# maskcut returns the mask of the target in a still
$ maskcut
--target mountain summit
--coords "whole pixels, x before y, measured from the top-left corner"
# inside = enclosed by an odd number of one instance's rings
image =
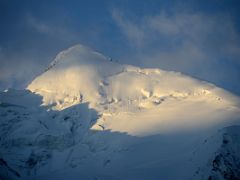
[[[1,130],[1,156],[0,167],[5,170],[0,171],[0,177],[17,179],[18,175],[24,178],[41,179],[140,179],[204,179],[213,178],[224,179],[239,178],[240,146],[239,138],[240,106],[239,97],[213,85],[176,72],[170,72],[159,69],[145,69],[128,65],[121,65],[99,53],[81,45],[77,45],[59,53],[44,73],[34,79],[24,91],[9,90],[0,94]]]
[[[102,116],[111,117],[108,123],[109,129],[120,130],[129,133],[137,131],[141,123],[147,121],[141,118],[149,119],[147,124],[139,128],[147,131],[151,134],[151,130],[146,130],[150,126],[156,128],[157,132],[159,128],[165,130],[173,126],[177,128],[183,127],[184,128],[193,125],[218,123],[222,120],[229,119],[224,116],[229,112],[238,109],[239,98],[211,84],[194,79],[176,72],[169,72],[158,69],[142,69],[137,67],[126,65],[121,65],[112,61],[101,54],[81,45],[76,45],[58,54],[48,70],[38,77],[29,85],[27,89],[43,97],[43,104],[51,107],[56,110],[61,110],[80,103],[89,103],[91,108],[96,109]],[[113,120],[120,116],[122,120]],[[133,117],[125,117],[131,115],[128,113],[133,113]],[[161,124],[167,120],[168,123]],[[134,120],[129,121],[129,118]]]
[[[66,104],[72,105],[72,101],[77,97],[78,101],[80,96],[89,101],[96,101],[100,96],[99,88],[101,87],[101,83],[104,77],[108,77],[120,72],[123,70],[123,66],[112,62],[111,63],[110,59],[97,52],[94,51],[87,47],[80,45],[76,45],[64,51],[59,53],[48,69],[43,74],[38,77],[29,85],[27,89],[40,94],[45,94],[44,99],[46,101],[48,101],[47,96],[51,94],[51,99],[58,103],[61,101]],[[48,104],[49,102],[45,102]]]

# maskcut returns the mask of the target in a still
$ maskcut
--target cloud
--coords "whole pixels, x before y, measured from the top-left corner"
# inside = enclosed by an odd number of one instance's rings
[[[145,36],[145,32],[144,29],[143,29],[136,24],[135,24],[128,20],[123,18],[121,13],[119,11],[115,10],[112,11],[112,16],[115,21],[122,31],[127,37],[131,45],[132,44],[134,46],[142,46],[144,41]]]
[[[180,29],[179,25],[175,20],[168,17],[167,17],[165,13],[161,13],[163,14],[152,17],[147,17],[145,21],[147,22],[145,22],[149,28],[158,32],[161,34],[168,35],[175,35],[179,33],[181,29]]]
[[[26,14],[26,15],[23,20],[29,28],[33,30],[34,32],[42,34],[42,35],[57,39],[63,41],[63,43],[73,41],[74,39],[78,39],[79,34],[70,27],[65,24],[66,23],[59,24],[55,22],[45,20],[45,21],[36,17],[31,14]]]
[[[228,55],[238,60],[240,56],[240,37],[236,30],[234,23],[230,16],[223,14],[210,15],[201,13],[176,13],[172,15],[168,15],[163,12],[154,16],[145,16],[140,19],[138,23],[132,21],[126,18],[118,11],[114,10],[112,14],[116,24],[120,27],[122,32],[130,43],[142,51],[146,52],[148,51],[155,54],[158,53],[170,58],[175,57],[176,61],[183,60],[182,56],[187,59],[187,54],[194,59],[194,53],[197,59],[211,57],[217,57],[220,55]],[[168,59],[163,60],[168,62]],[[191,62],[195,63],[194,60]]]
[[[45,34],[49,34],[52,33],[52,28],[48,25],[43,22],[40,21],[31,15],[28,14],[26,18],[27,24],[32,28],[38,32],[41,33]]]
[[[240,40],[239,34],[238,34],[234,25],[234,21],[226,14],[219,14],[211,15],[200,13],[187,13],[177,12],[173,15],[169,15],[163,12],[157,15],[153,16],[145,16],[140,18],[139,22],[134,22],[129,19],[125,18],[121,12],[115,10],[112,12],[112,16],[115,22],[120,28],[122,32],[127,38],[129,42],[139,48],[147,48],[149,44],[155,42],[159,45],[165,45],[160,42],[171,44],[172,47],[179,49],[180,46],[185,45],[186,42],[190,42],[197,47],[202,48],[206,47],[205,49],[216,51],[220,50],[230,54],[239,56]]]

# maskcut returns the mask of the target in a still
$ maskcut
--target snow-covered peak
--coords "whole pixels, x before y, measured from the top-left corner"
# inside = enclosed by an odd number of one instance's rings
[[[123,68],[124,67],[116,63],[112,62],[112,60],[95,51],[94,51],[87,47],[81,45],[77,45],[59,53],[51,64],[49,68],[41,75],[34,80],[28,87],[28,89],[34,92],[41,94],[45,97],[45,103],[48,104],[64,102],[67,102],[71,104],[79,102],[82,97],[87,101],[91,101],[95,99],[100,97],[98,89],[99,89],[99,84],[104,77],[110,76],[114,74],[122,71]]]
[[[62,109],[81,102],[89,102],[92,104],[104,103],[108,102],[139,101],[139,104],[135,105],[144,108],[153,106],[152,102],[156,101],[157,102],[166,97],[182,98],[193,97],[194,95],[194,99],[205,98],[206,102],[210,98],[211,103],[221,99],[222,101],[231,102],[236,97],[233,97],[228,93],[212,85],[175,72],[169,72],[158,69],[142,69],[137,67],[125,65],[121,65],[115,62],[101,54],[89,48],[82,45],[77,45],[59,53],[51,64],[48,70],[34,80],[27,88],[28,89],[43,96],[45,105],[56,104],[55,108]],[[222,96],[228,96],[227,98],[223,98]],[[147,98],[147,101],[142,101]]]
[[[100,61],[107,61],[111,59],[106,57],[100,53],[97,52],[86,46],[80,45],[82,44],[78,44],[76,45],[71,47],[59,53],[54,60],[47,69],[48,70],[54,67],[55,65],[63,63],[63,62],[60,61],[66,61],[68,62],[64,62],[72,65],[76,65],[78,64],[80,65],[84,63],[85,64],[97,64],[102,62]]]
[[[211,84],[194,79],[181,73],[164,71],[160,69],[144,69],[132,66],[122,65],[111,61],[103,55],[81,45],[77,45],[66,50],[58,54],[52,67],[34,80],[27,88],[31,91],[38,94],[43,97],[43,104],[58,110],[62,110],[77,104],[85,103],[89,103],[90,107],[95,109],[104,116],[104,124],[110,129],[123,132],[127,132],[131,134],[138,134],[153,133],[160,130],[165,131],[176,129],[189,128],[193,126],[198,127],[203,124],[210,123],[209,116],[213,119],[211,123],[220,122],[220,119],[224,119],[226,114],[225,109],[231,111],[237,109],[239,112],[239,98]],[[148,126],[141,123],[140,118],[149,119]],[[107,118],[112,119],[113,115],[117,121],[105,121]],[[101,126],[97,124],[91,128],[98,130]],[[133,113],[134,116],[127,114],[123,113]],[[168,123],[163,123],[166,119]],[[178,114],[181,116],[180,120]],[[130,121],[128,119],[135,119]]]

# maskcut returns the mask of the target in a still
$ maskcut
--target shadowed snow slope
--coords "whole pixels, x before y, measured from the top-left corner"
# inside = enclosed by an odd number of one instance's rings
[[[238,97],[209,83],[200,81],[176,72],[169,72],[158,69],[144,69],[127,65],[121,65],[109,58],[82,45],[76,45],[58,54],[55,59],[43,74],[35,78],[25,91],[8,90],[0,94],[0,105],[1,121],[0,127],[1,137],[0,166],[4,170],[0,170],[0,177],[16,179],[20,178],[29,179],[128,179],[204,179],[210,178],[223,179],[239,178],[240,158],[240,144],[238,140],[240,130],[239,126],[240,118],[240,101]]]

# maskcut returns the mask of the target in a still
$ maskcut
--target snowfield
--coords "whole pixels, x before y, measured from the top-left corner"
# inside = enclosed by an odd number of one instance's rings
[[[185,180],[216,179],[240,179],[240,98],[228,92],[209,83],[197,80],[177,72],[170,72],[159,69],[144,69],[128,65],[122,65],[109,58],[82,45],[76,45],[60,53],[45,71],[31,82],[25,90],[19,90],[9,89],[0,93],[0,179],[29,179],[39,180],[43,179],[104,180],[153,180],[157,179],[170,180],[181,179]]]

